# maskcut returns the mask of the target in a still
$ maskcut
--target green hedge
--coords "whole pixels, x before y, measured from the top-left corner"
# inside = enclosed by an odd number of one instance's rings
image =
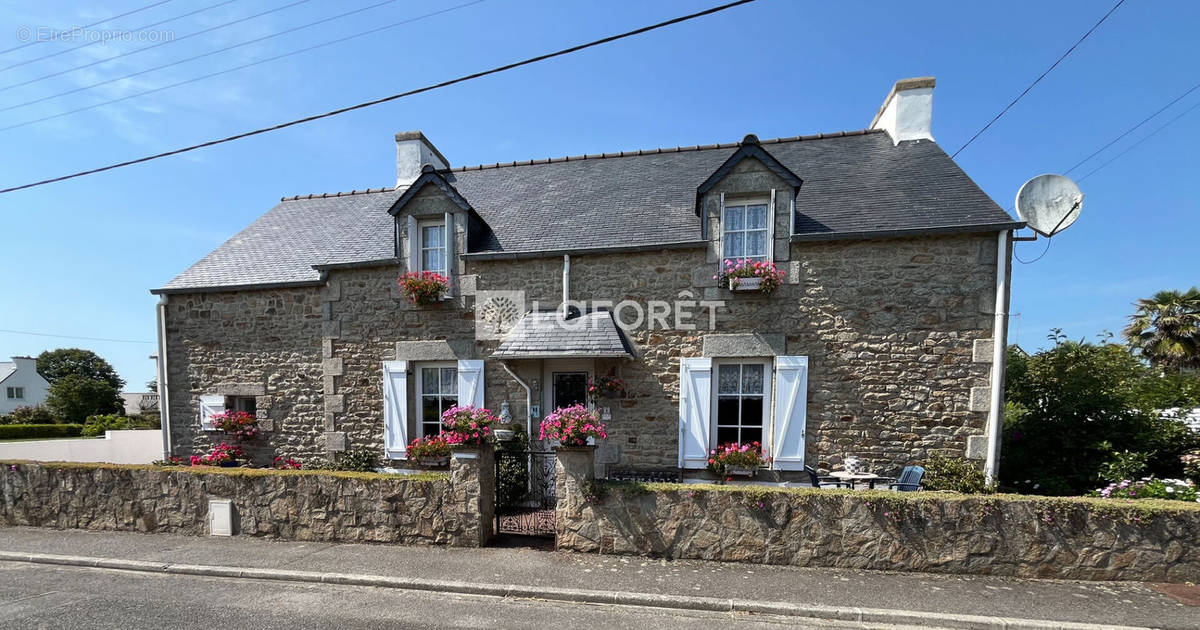
[[[78,437],[82,434],[83,425],[77,424],[20,424],[16,425],[0,425],[0,440],[48,438]]]

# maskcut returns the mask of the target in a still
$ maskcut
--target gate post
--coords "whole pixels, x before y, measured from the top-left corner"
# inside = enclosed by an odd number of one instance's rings
[[[450,470],[450,482],[453,505],[452,509],[459,522],[458,531],[452,535],[451,545],[465,547],[481,547],[487,544],[493,533],[495,486],[495,470],[494,447],[491,443],[478,446],[452,447]]]
[[[556,447],[556,475],[555,480],[556,502],[555,516],[556,546],[560,545],[567,535],[578,528],[578,524],[571,526],[582,518],[582,511],[585,504],[585,486],[595,480],[595,446],[580,446],[576,447]]]

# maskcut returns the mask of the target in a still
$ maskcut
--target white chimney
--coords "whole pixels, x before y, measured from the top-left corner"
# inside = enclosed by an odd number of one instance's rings
[[[918,140],[932,140],[931,127],[933,90],[936,82],[934,77],[918,77],[897,81],[872,121],[869,128],[886,130],[895,144],[903,141]]]
[[[420,131],[399,132],[395,136],[397,148],[397,188],[407,186],[416,180],[420,176],[425,165],[430,165],[439,170],[448,168],[448,161]]]

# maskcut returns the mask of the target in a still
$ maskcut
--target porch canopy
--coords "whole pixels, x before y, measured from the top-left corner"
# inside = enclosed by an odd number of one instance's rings
[[[491,357],[500,359],[593,358],[634,358],[631,345],[609,311],[598,311],[580,314],[572,313],[565,318],[560,311],[546,312],[529,312],[508,332]]]

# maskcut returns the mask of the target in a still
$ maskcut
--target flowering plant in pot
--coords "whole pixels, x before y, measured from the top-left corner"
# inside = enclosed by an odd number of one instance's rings
[[[418,305],[427,305],[432,304],[440,300],[449,287],[449,277],[429,270],[419,272],[408,272],[401,275],[398,280],[401,291],[408,300]]]
[[[731,291],[756,291],[766,294],[773,292],[784,281],[786,273],[770,261],[757,261],[750,259],[724,259],[722,270],[713,278],[723,283],[727,283]]]
[[[763,456],[760,443],[755,441],[744,444],[732,443],[720,445],[710,451],[707,468],[723,482],[732,476],[753,476],[757,470],[770,462],[771,458]]]
[[[431,467],[444,466],[448,464],[451,451],[450,443],[443,433],[438,435],[414,439],[407,447],[407,457],[410,461],[414,461],[422,466]]]
[[[211,416],[215,428],[233,436],[240,440],[248,440],[258,437],[261,432],[257,425],[257,417],[245,411],[237,411],[227,410]]]
[[[240,446],[233,445],[223,442],[216,446],[207,454],[202,456],[194,455],[190,456],[190,464],[193,466],[207,466],[236,467],[238,464],[238,458],[244,457],[244,452]]]
[[[493,425],[497,420],[487,408],[468,406],[454,406],[442,413],[443,436],[449,445],[481,445],[488,441],[491,435]]]
[[[276,456],[273,461],[273,468],[281,470],[299,470],[303,468],[301,462],[292,458],[285,458],[281,456]]]
[[[581,404],[558,408],[544,418],[540,424],[539,439],[556,441],[562,446],[584,446],[588,444],[589,438],[594,440],[607,438],[606,427],[599,422],[599,416],[596,411],[590,410]]]
[[[590,399],[594,400],[600,397],[609,398],[618,398],[624,395],[627,390],[627,385],[625,381],[610,375],[596,377],[590,381],[588,385],[588,394]]]

